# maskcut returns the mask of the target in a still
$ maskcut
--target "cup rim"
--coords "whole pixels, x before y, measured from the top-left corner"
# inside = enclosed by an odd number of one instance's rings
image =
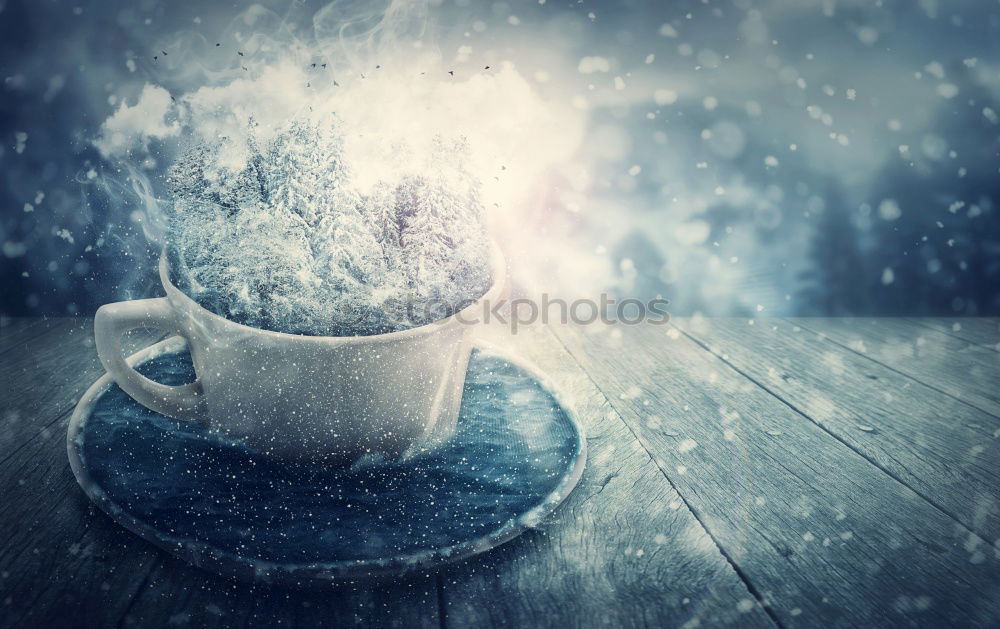
[[[457,319],[478,309],[485,302],[492,301],[503,291],[507,278],[506,260],[496,240],[490,240],[491,270],[494,277],[490,288],[471,304],[447,317],[416,327],[386,333],[370,335],[332,336],[310,335],[281,332],[253,327],[230,320],[203,307],[173,284],[169,276],[166,247],[161,252],[159,263],[160,280],[171,302],[178,301],[187,309],[218,324],[248,333],[254,333],[278,339],[328,343],[335,342],[347,344],[380,343],[427,335],[438,329],[457,323]]]

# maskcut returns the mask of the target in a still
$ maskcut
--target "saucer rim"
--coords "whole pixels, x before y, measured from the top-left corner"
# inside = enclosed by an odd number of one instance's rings
[[[525,371],[555,400],[575,431],[576,442],[571,461],[555,488],[540,501],[486,534],[448,546],[422,550],[386,558],[311,562],[279,562],[250,558],[216,548],[206,543],[167,534],[130,514],[113,500],[90,474],[85,464],[82,429],[97,402],[115,383],[110,374],[105,373],[88,388],[75,407],[67,431],[67,453],[74,476],[88,498],[117,523],[148,542],[197,567],[244,581],[296,587],[315,587],[351,579],[390,576],[433,569],[477,555],[497,547],[542,524],[570,494],[579,482],[586,464],[587,444],[582,424],[571,400],[543,371],[531,362],[487,341],[476,339],[471,345],[482,354],[500,358]],[[132,368],[161,356],[176,353],[187,346],[182,336],[172,336],[130,355],[126,360]]]

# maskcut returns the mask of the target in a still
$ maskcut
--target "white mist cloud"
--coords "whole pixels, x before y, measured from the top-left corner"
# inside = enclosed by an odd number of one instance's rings
[[[332,72],[323,72],[301,62],[301,54],[267,65],[252,76],[213,86],[203,86],[177,96],[175,105],[164,88],[147,84],[135,106],[122,105],[102,126],[100,137],[94,143],[105,157],[128,157],[131,151],[148,148],[150,140],[171,140],[216,145],[225,137],[222,165],[235,170],[242,167],[247,157],[246,144],[252,120],[255,137],[267,140],[288,121],[305,117],[319,123],[337,124],[345,139],[345,161],[357,191],[364,193],[380,182],[389,184],[436,167],[430,158],[438,140],[464,139],[468,149],[463,167],[481,182],[483,199],[488,207],[510,207],[522,200],[549,166],[569,159],[580,143],[583,132],[583,117],[566,104],[547,100],[510,63],[465,77],[449,75],[434,58],[395,64],[390,62],[364,76],[341,76],[335,85]]]
[[[177,121],[167,121],[174,108],[169,92],[164,88],[147,83],[143,88],[136,104],[131,106],[123,102],[118,110],[102,124],[101,133],[94,143],[104,158],[125,156],[131,151],[138,148],[145,150],[152,139],[163,139],[177,136],[181,130]]]
[[[313,33],[291,31],[288,22],[259,7],[234,21],[239,54],[232,68],[211,67],[203,48],[164,42],[161,49],[170,51],[170,75],[162,75],[174,101],[163,87],[147,85],[137,105],[123,106],[106,121],[95,144],[106,158],[125,159],[132,179],[156,181],[171,158],[195,143],[219,147],[218,166],[237,171],[247,162],[249,141],[265,144],[292,120],[335,126],[342,138],[346,185],[365,196],[379,184],[394,185],[414,175],[446,174],[438,147],[461,139],[464,150],[451,159],[480,184],[478,192],[496,238],[515,259],[539,259],[538,267],[552,267],[541,255],[559,248],[539,230],[532,231],[557,202],[553,189],[561,187],[583,139],[587,114],[572,107],[566,94],[552,93],[524,77],[538,69],[533,65],[521,68],[497,58],[445,62],[434,39],[424,29],[426,17],[421,3],[392,1],[389,7],[332,3],[309,19]],[[146,196],[145,212],[157,215],[159,199]],[[144,161],[146,148],[155,151],[159,159]]]

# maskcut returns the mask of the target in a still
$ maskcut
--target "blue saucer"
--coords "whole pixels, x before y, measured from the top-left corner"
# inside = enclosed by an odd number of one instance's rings
[[[88,496],[120,524],[179,557],[210,570],[250,580],[302,586],[339,579],[424,569],[488,550],[539,524],[571,491],[582,474],[586,447],[579,425],[542,376],[500,354],[476,348],[470,361],[456,436],[439,448],[403,462],[361,462],[346,470],[280,463],[263,456],[244,444],[216,435],[200,424],[176,420],[157,414],[136,403],[105,375],[81,398],[70,424],[67,448],[75,475]],[[149,348],[130,358],[146,376],[168,385],[193,381],[194,369],[181,341],[175,337]]]

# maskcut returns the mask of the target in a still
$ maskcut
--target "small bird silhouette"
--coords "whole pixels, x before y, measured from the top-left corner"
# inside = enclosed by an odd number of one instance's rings
[[[450,73],[448,74],[454,76],[454,72],[455,71],[451,70],[447,73]]]

